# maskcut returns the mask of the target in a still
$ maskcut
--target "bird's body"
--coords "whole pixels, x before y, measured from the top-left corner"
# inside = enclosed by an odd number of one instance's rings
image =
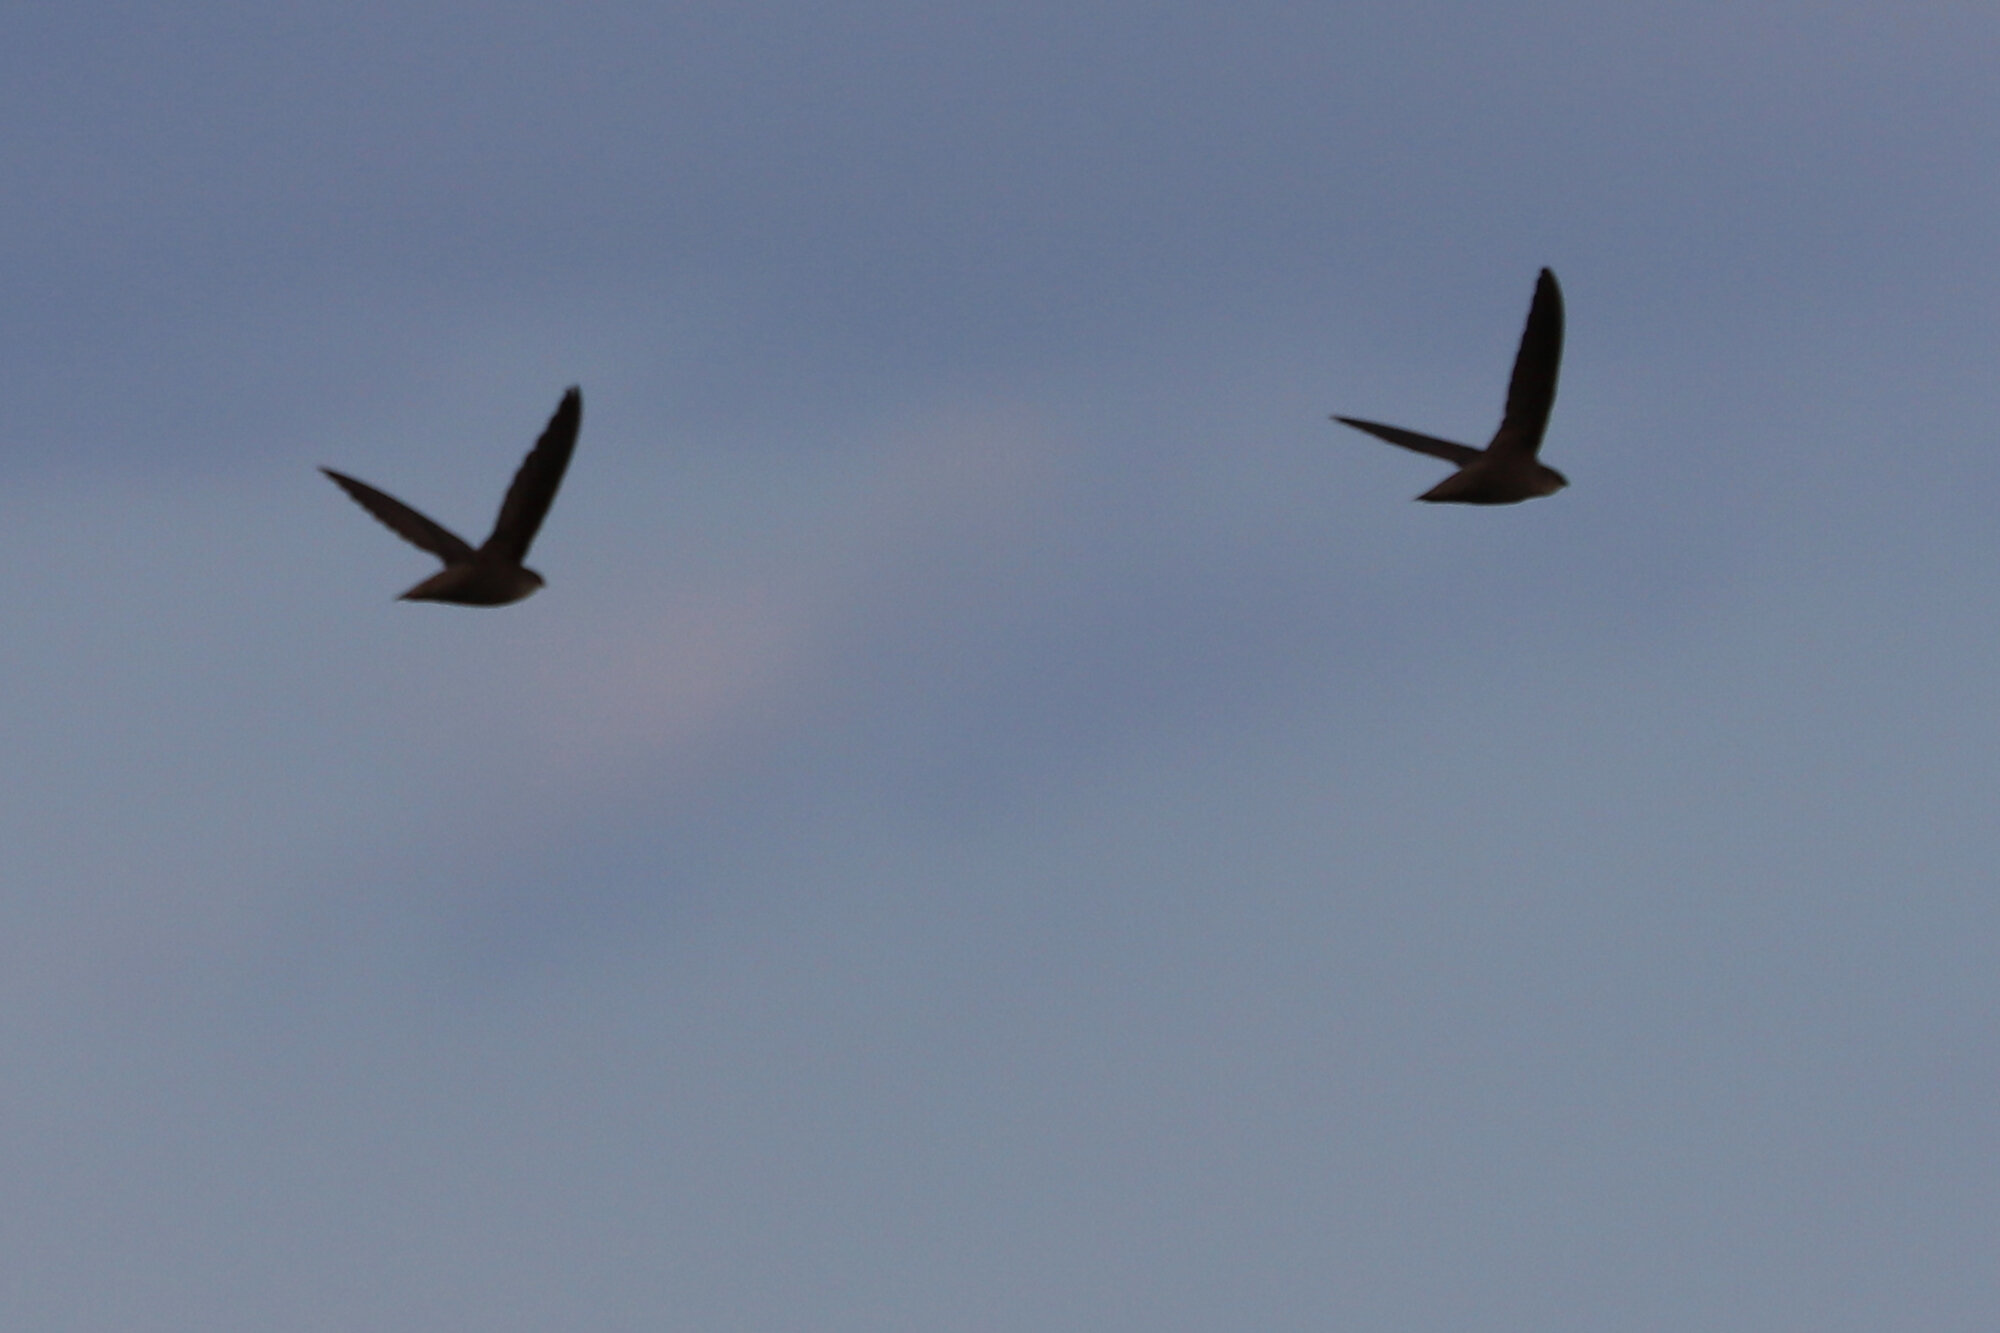
[[[1503,422],[1485,450],[1378,423],[1336,415],[1335,420],[1400,446],[1455,463],[1460,469],[1417,498],[1424,501],[1489,505],[1513,503],[1554,493],[1568,484],[1562,474],[1538,462],[1537,454],[1553,404],[1564,336],[1564,315],[1561,291],[1551,270],[1542,269],[1512,374]]]
[[[401,594],[401,600],[425,600],[475,606],[503,605],[523,599],[545,585],[542,576],[522,563],[553,500],[576,443],[581,414],[581,390],[571,387],[513,480],[489,537],[477,548],[388,494],[327,467],[321,470],[385,526],[444,562],[445,568]]]
[[[448,566],[400,595],[400,600],[426,600],[476,606],[505,605],[525,598],[546,585],[542,576],[525,566],[492,559],[481,559],[476,555],[471,562]]]

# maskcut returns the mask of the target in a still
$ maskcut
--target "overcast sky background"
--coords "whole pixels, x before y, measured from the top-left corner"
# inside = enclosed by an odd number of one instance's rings
[[[27,1330],[1976,1330],[2000,1327],[2000,542],[1991,508],[2000,483],[2000,17],[1986,4],[1160,3],[306,3],[19,3],[0,16],[0,666],[0,1325]],[[476,538],[566,384],[585,391],[581,446],[533,557],[548,590],[499,612],[393,602],[432,568],[313,471],[338,465]],[[1544,457],[1573,483],[1558,497],[1494,511],[1411,504],[1443,466],[1328,423],[1336,410],[1484,443],[1542,264],[1568,294],[1569,349]]]

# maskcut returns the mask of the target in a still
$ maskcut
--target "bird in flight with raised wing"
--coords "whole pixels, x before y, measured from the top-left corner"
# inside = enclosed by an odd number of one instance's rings
[[[1503,421],[1485,450],[1374,422],[1336,415],[1335,420],[1395,444],[1454,463],[1460,469],[1417,498],[1424,501],[1475,504],[1508,504],[1553,493],[1569,484],[1560,473],[1540,463],[1536,455],[1546,429],[1555,396],[1564,335],[1564,313],[1561,292],[1553,273],[1545,267],[1540,274],[1512,373]]]
[[[499,606],[521,600],[545,585],[543,577],[522,564],[559,486],[575,445],[582,417],[580,388],[570,386],[541,436],[516,473],[490,535],[478,549],[416,510],[360,481],[329,468],[320,469],[374,517],[409,542],[439,557],[446,567],[400,595],[400,600],[426,600],[476,606]]]

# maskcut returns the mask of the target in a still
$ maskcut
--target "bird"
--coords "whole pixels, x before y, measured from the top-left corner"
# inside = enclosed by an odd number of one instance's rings
[[[542,576],[522,563],[549,509],[573,452],[580,425],[582,406],[580,388],[571,386],[512,480],[490,535],[477,549],[420,512],[360,481],[328,467],[319,469],[378,520],[406,540],[443,560],[445,568],[400,594],[399,600],[440,602],[471,606],[499,606],[519,601],[546,585]]]
[[[1336,415],[1334,420],[1403,447],[1450,461],[1460,469],[1417,498],[1428,502],[1490,505],[1509,504],[1551,494],[1569,484],[1563,475],[1536,458],[1553,407],[1564,336],[1564,314],[1561,290],[1551,269],[1541,269],[1511,376],[1504,416],[1500,427],[1484,450],[1380,423]]]

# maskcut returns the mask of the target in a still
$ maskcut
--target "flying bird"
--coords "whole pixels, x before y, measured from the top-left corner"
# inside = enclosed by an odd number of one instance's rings
[[[521,600],[545,585],[543,577],[522,564],[559,486],[575,445],[581,420],[581,389],[570,386],[544,431],[515,474],[489,537],[478,549],[424,515],[367,484],[329,468],[320,469],[374,517],[409,542],[439,557],[446,567],[400,595],[400,600],[426,600],[476,606],[499,606]]]
[[[1564,315],[1561,291],[1551,270],[1542,268],[1511,376],[1503,423],[1484,450],[1379,423],[1342,416],[1333,419],[1397,445],[1452,462],[1460,469],[1417,498],[1424,501],[1475,504],[1509,504],[1553,493],[1569,484],[1562,474],[1540,463],[1536,456],[1553,406],[1564,335]]]

